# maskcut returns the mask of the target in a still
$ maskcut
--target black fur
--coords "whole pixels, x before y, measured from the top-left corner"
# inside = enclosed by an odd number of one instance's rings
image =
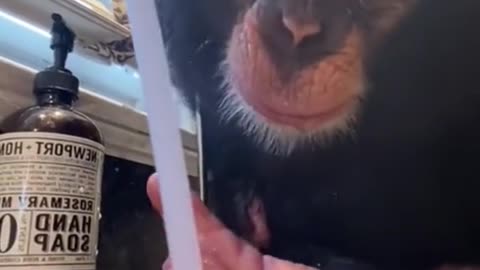
[[[223,60],[224,47],[237,16],[239,0],[157,0],[160,20],[164,31],[174,82],[185,94],[186,101],[194,108],[198,108],[202,116],[208,204],[228,227],[241,236],[248,236],[249,230],[246,209],[253,198],[260,198],[266,207],[268,224],[272,234],[272,245],[266,252],[279,257],[315,266],[328,264],[331,258],[346,257],[373,265],[379,269],[431,269],[445,263],[480,264],[480,86],[480,0],[421,0],[412,15],[404,21],[372,59],[368,75],[370,88],[353,138],[342,138],[328,146],[300,149],[285,159],[261,152],[234,124],[220,124],[217,108],[220,96],[219,85],[222,80],[217,71],[219,62]]]

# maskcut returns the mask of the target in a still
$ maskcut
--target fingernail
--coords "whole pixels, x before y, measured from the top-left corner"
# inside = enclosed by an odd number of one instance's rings
[[[151,177],[156,179],[157,181],[158,179],[158,174],[159,173],[155,172],[151,175]]]

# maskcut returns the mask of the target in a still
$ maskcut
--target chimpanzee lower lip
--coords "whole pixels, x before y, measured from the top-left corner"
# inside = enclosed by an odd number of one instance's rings
[[[320,128],[324,124],[330,121],[334,121],[335,119],[341,117],[353,104],[356,99],[352,97],[344,102],[337,105],[328,110],[321,112],[300,114],[296,113],[291,113],[281,112],[268,105],[266,102],[250,100],[245,100],[254,111],[273,123],[275,124],[292,127],[298,130],[305,131]]]

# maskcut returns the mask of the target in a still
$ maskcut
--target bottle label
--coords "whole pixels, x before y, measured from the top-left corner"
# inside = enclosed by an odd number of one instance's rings
[[[86,139],[61,134],[33,132],[21,132],[0,135],[0,269],[15,270],[95,270],[100,212],[101,179],[103,171],[104,149],[102,145]]]

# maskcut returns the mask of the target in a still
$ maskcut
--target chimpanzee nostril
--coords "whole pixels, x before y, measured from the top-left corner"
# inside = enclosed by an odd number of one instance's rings
[[[283,16],[282,21],[287,30],[292,34],[293,38],[293,42],[296,47],[304,40],[309,37],[317,35],[321,33],[322,27],[320,23],[314,21],[310,22],[306,21],[305,22],[292,17]]]
[[[252,7],[249,14],[252,24],[258,32],[265,49],[277,66],[282,66],[286,72],[292,68],[298,68],[312,64],[341,50],[346,39],[353,29],[353,17],[347,13],[349,0],[257,0],[256,4]]]

